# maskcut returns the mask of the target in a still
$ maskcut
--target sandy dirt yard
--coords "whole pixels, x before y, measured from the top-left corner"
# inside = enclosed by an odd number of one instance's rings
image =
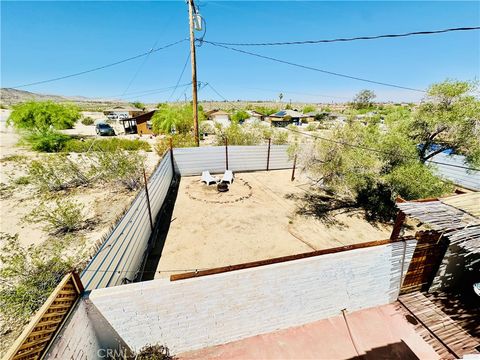
[[[302,199],[311,190],[303,178],[290,182],[291,170],[281,171],[238,173],[228,193],[218,193],[214,185],[208,186],[200,182],[200,177],[182,177],[170,227],[157,270],[156,278],[166,277],[187,270],[204,269],[230,265],[370,241],[386,239],[390,236],[391,225],[369,223],[364,218],[363,212],[357,209],[343,209],[330,211],[327,216],[316,216],[304,211],[305,203]]]
[[[41,244],[52,236],[43,230],[45,224],[28,222],[24,219],[41,202],[35,189],[31,184],[17,184],[18,180],[27,175],[30,161],[53,155],[34,152],[23,146],[18,145],[20,138],[11,127],[6,127],[6,121],[10,114],[10,110],[1,110],[0,117],[0,232],[11,234],[18,234],[21,244],[25,246]],[[84,213],[93,226],[77,234],[85,238],[85,245],[87,249],[103,236],[115,222],[118,217],[134,198],[135,193],[113,186],[108,186],[101,184],[93,184],[92,186],[74,189],[66,191],[61,194],[84,205]],[[95,136],[95,126],[86,126],[78,122],[73,129],[64,131],[72,135],[87,136]],[[159,159],[158,155],[153,151],[146,154],[146,173],[151,173]],[[102,113],[87,113],[83,115],[101,119]]]

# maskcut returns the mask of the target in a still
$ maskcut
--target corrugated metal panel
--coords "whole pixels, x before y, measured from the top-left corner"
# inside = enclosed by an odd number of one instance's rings
[[[469,189],[476,190],[480,191],[480,171],[468,170],[460,168],[447,165],[433,164],[436,168],[437,173],[444,178],[449,180],[458,185]],[[452,165],[469,167],[469,164],[465,162],[465,157],[458,155],[448,155],[441,153],[433,157],[431,160],[443,163]]]
[[[174,156],[176,171],[183,176],[200,175],[202,171],[208,170],[211,173],[223,173],[226,168],[226,150],[222,145],[217,147],[183,148],[174,149]],[[228,157],[229,169],[235,172],[248,171],[261,171],[267,169],[268,145],[261,145],[259,146],[228,146]],[[292,162],[288,157],[287,151],[288,145],[272,145],[270,152],[270,163],[269,167],[271,170],[280,169],[287,169],[292,167]]]
[[[148,242],[151,234],[145,190],[142,190],[136,197],[131,206],[117,224],[81,275],[81,280],[87,290],[119,285],[126,279],[133,280],[141,266],[148,247]],[[173,173],[171,165],[170,153],[167,153],[162,160],[149,181],[148,186],[153,218],[157,215],[164,201],[173,178]]]

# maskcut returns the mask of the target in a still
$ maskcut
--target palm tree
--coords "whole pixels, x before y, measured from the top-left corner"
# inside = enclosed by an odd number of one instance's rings
[[[281,93],[277,96],[279,97],[279,101],[281,102],[283,98],[283,93]]]

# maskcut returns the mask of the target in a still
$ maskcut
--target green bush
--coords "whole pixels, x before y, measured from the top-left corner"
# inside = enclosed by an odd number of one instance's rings
[[[311,123],[307,125],[306,130],[307,131],[313,131],[317,130],[318,126],[317,124]]]
[[[87,126],[94,125],[94,119],[90,117],[84,117],[81,121],[82,124]]]
[[[80,117],[80,113],[79,109],[76,105],[62,104],[55,103],[51,101],[39,102],[32,101],[19,104],[13,106],[13,110],[8,120],[8,124],[12,124],[17,129],[40,131],[44,131],[51,128],[59,130],[72,128],[76,122]]]
[[[23,176],[16,178],[13,182],[14,184],[19,185],[26,185],[30,184],[30,177],[28,176]]]
[[[71,139],[65,143],[62,150],[65,152],[70,152],[81,153],[89,151],[115,151],[119,149],[121,150],[134,151],[143,150],[148,152],[152,151],[150,144],[144,140],[134,139],[111,138],[109,139],[88,139],[84,140],[76,139]]]
[[[23,139],[34,151],[45,152],[57,152],[63,149],[65,145],[71,138],[70,136],[62,134],[54,130],[50,129],[39,131],[32,131],[24,134]]]
[[[71,256],[66,258],[56,251],[46,252],[42,247],[23,247],[18,240],[18,235],[11,235],[0,232],[0,242],[3,246],[0,252],[0,261],[2,265],[0,271],[0,312],[6,323],[13,324],[25,323],[44,303],[63,277],[73,269],[75,261]]]
[[[304,107],[302,111],[304,113],[314,112],[317,109],[313,106],[308,105]]]
[[[244,127],[236,123],[231,123],[231,125],[223,129],[220,129],[217,135],[216,140],[217,145],[225,145],[225,138],[228,138],[228,145],[256,145],[260,144],[263,140],[263,134],[255,127]]]
[[[36,223],[41,222],[46,223],[45,230],[57,233],[66,233],[79,230],[85,226],[83,213],[84,206],[71,200],[59,198],[55,199],[53,204],[49,203],[43,202],[32,211],[25,219],[29,222]]]
[[[277,130],[273,133],[272,142],[272,143],[276,145],[280,145],[287,144],[288,140],[288,133],[285,131]]]
[[[29,168],[29,176],[31,183],[35,185],[40,191],[58,191],[72,187],[76,187],[88,184],[91,180],[91,166],[82,167],[75,163],[66,156],[64,155],[52,155],[39,160],[32,161]]]
[[[97,164],[96,171],[103,180],[108,181],[116,182],[127,188],[129,190],[136,190],[142,186],[143,176],[143,170],[145,163],[145,157],[136,152],[130,152],[118,149],[110,152],[99,152],[95,154]]]
[[[185,134],[175,134],[170,137],[166,137],[159,139],[155,145],[155,149],[157,153],[161,156],[170,148],[170,138],[172,138],[173,148],[196,147],[196,143],[193,135],[189,133]]]

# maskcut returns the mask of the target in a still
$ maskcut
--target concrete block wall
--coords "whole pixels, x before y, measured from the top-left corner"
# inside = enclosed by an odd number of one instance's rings
[[[93,323],[89,317],[89,308],[91,308],[91,304],[84,300],[80,300],[67,321],[49,349],[46,354],[46,359],[97,359],[97,352],[101,347],[96,335]]]
[[[168,346],[174,354],[211,346],[281,329],[297,326],[340,314],[342,309],[353,311],[394,302],[397,298],[401,282],[401,275],[406,273],[416,244],[415,240],[348,251],[214,275],[173,282],[164,279],[94,290],[90,294],[91,301],[132,350],[137,350],[148,344],[162,344]]]
[[[105,358],[110,358],[114,355],[125,358],[132,353],[130,349],[87,297],[81,298],[71,313],[61,330],[48,349],[45,355],[45,359],[58,359],[85,360]]]

